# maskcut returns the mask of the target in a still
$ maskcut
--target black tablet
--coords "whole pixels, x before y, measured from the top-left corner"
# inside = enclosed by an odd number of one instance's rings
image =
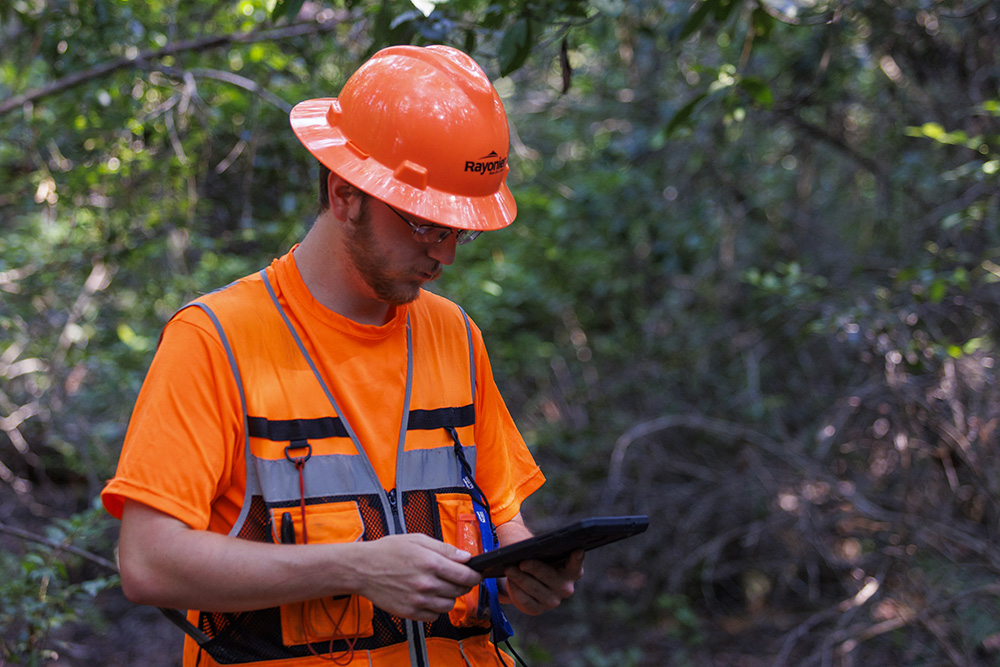
[[[501,577],[506,567],[528,559],[554,563],[566,558],[574,551],[581,549],[588,550],[644,532],[648,526],[648,517],[644,515],[632,516],[590,517],[549,532],[475,556],[466,563],[485,577]]]

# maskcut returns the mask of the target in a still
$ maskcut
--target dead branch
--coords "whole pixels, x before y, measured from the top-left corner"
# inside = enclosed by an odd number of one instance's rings
[[[685,415],[671,414],[638,424],[627,431],[617,439],[610,461],[608,480],[604,502],[609,505],[617,494],[621,482],[622,466],[629,446],[635,441],[658,432],[674,428],[683,427],[705,432],[735,440],[743,440],[757,446],[763,450],[781,457],[787,456],[787,452],[783,452],[779,443],[756,431],[730,422],[696,414]]]
[[[65,543],[61,543],[16,527],[10,526],[0,522],[0,532],[8,534],[21,539],[41,544],[57,551],[64,551],[72,553],[117,574],[118,569],[115,563],[103,557],[78,547]]]
[[[859,644],[885,634],[916,623],[925,628],[940,644],[943,651],[954,664],[959,665],[965,664],[964,659],[947,638],[946,633],[934,619],[945,613],[964,600],[984,595],[995,596],[1000,595],[1000,584],[988,584],[967,589],[937,604],[930,605],[916,613],[911,610],[901,611],[894,617],[871,624],[862,624],[851,629],[838,632],[831,637],[831,641],[840,645],[839,651],[843,656],[855,650]]]
[[[292,106],[279,97],[251,79],[234,73],[210,68],[192,68],[187,70],[157,65],[148,68],[182,80],[187,75],[212,79],[224,82],[244,89],[258,95],[267,102],[286,113],[291,111]]]
[[[157,49],[149,49],[141,51],[133,57],[125,57],[103,63],[82,71],[74,73],[22,94],[12,96],[0,102],[0,117],[27,104],[32,104],[43,98],[60,93],[87,82],[107,76],[119,70],[137,66],[141,63],[185,52],[199,52],[236,43],[246,44],[264,41],[276,41],[306,35],[323,33],[334,30],[341,22],[340,17],[336,16],[328,20],[319,22],[312,21],[279,28],[239,33],[212,36],[174,42]]]

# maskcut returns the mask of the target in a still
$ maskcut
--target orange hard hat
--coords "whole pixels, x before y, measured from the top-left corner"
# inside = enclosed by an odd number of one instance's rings
[[[398,209],[437,224],[469,230],[495,230],[509,225],[516,216],[516,203],[505,182],[508,171],[509,132],[503,104],[485,73],[472,58],[457,49],[438,45],[426,47],[396,46],[380,50],[349,78],[338,97],[302,101],[290,111],[291,126],[302,143],[321,162],[352,185]]]

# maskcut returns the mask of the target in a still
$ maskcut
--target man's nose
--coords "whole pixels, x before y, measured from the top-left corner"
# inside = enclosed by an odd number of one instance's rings
[[[428,249],[427,255],[444,265],[451,265],[455,258],[457,245],[456,240],[456,235],[453,233],[439,243],[431,244]]]

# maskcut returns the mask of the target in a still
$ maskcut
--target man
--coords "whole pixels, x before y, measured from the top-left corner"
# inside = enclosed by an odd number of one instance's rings
[[[557,568],[533,560],[508,569],[499,587],[464,564],[472,554],[529,537],[519,505],[545,481],[511,420],[494,383],[481,334],[455,304],[421,289],[455,258],[456,246],[513,221],[516,206],[505,182],[509,141],[505,111],[489,80],[471,58],[449,47],[393,47],[379,52],[350,78],[338,99],[307,100],[293,109],[290,122],[300,141],[321,161],[320,214],[302,242],[268,268],[193,302],[168,323],[133,413],[116,476],[101,494],[107,510],[122,521],[119,554],[123,590],[135,602],[191,611],[183,664],[349,665],[512,665],[493,643],[505,636],[499,598],[532,615],[557,607],[582,574],[582,552]]]

